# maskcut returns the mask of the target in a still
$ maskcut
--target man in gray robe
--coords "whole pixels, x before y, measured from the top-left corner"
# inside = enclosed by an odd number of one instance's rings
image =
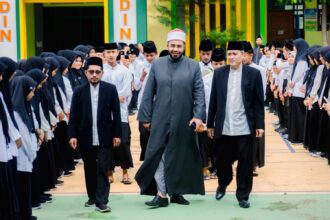
[[[184,56],[185,39],[185,34],[181,29],[176,29],[168,33],[167,39],[168,45],[169,55],[155,60],[150,70],[148,80],[144,92],[138,115],[138,120],[143,123],[144,127],[150,130],[150,136],[147,147],[144,162],[138,171],[135,178],[141,190],[141,194],[150,195],[155,195],[154,199],[146,203],[146,205],[156,207],[163,207],[168,206],[168,201],[167,194],[171,195],[171,202],[188,206],[189,202],[183,198],[182,194],[205,194],[202,171],[202,164],[200,156],[196,131],[202,131],[205,118],[205,97],[201,72],[198,63]]]

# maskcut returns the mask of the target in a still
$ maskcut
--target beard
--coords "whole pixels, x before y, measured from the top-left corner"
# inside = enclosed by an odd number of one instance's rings
[[[94,86],[97,86],[99,84],[100,80],[95,81],[91,80],[90,83],[91,84]]]

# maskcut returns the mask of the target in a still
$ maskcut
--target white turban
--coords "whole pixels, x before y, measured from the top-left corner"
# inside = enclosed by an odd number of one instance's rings
[[[171,41],[172,40],[180,40],[184,42],[186,41],[186,37],[185,32],[180,29],[177,28],[173,30],[169,32],[168,31],[167,38],[167,42]]]

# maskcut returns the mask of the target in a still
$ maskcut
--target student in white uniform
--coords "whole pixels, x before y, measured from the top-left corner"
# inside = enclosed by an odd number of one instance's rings
[[[293,67],[291,78],[289,82],[289,88],[292,89],[291,116],[290,114],[289,140],[293,143],[302,143],[304,134],[304,120],[306,109],[304,102],[305,94],[301,89],[306,87],[303,84],[303,80],[307,70],[308,70],[307,55],[307,50],[309,47],[308,43],[304,40],[300,38],[293,41],[294,45],[294,49],[297,53]]]
[[[253,63],[253,49],[251,43],[246,41],[243,41],[243,51],[244,49],[242,64],[247,65],[256,69],[260,71],[263,86],[263,90],[264,98],[265,100],[265,91],[267,82],[266,81],[266,69],[257,64]],[[254,137],[253,140],[254,165],[253,176],[258,176],[257,169],[257,167],[262,168],[265,164],[265,140],[264,136],[262,137]]]
[[[215,179],[217,178],[216,171],[215,159],[214,148],[214,143],[212,139],[208,137],[206,124],[204,124],[204,132],[199,134],[199,140],[200,150],[203,166],[203,172],[204,180]],[[210,96],[214,71],[215,70],[225,65],[225,58],[226,60],[225,51],[221,48],[214,48],[212,52],[211,61],[212,71],[207,74],[203,76],[204,90],[205,94],[206,114],[206,120],[207,122],[208,108],[209,108]]]
[[[129,53],[129,57],[130,63],[129,68],[131,71],[133,75],[132,90],[132,96],[131,101],[128,107],[129,111],[129,115],[133,115],[135,113],[132,111],[137,110],[137,102],[139,91],[140,90],[136,90],[134,86],[135,76],[138,74],[136,73],[138,70],[138,66],[142,64],[144,62],[142,62],[138,59],[137,58],[139,54],[139,49],[132,44],[131,43]]]
[[[22,140],[22,146],[18,150],[17,162],[18,188],[20,210],[22,219],[32,219],[31,194],[31,174],[33,166],[32,165],[37,153],[38,147],[41,143],[39,139],[39,144],[36,137],[36,128],[34,122],[33,116],[33,112],[31,108],[31,101],[33,97],[36,84],[37,83],[27,76],[16,76],[13,80],[11,84],[11,90],[13,106],[14,110],[14,114]]]
[[[200,60],[201,60],[199,63],[202,74],[202,76],[206,75],[213,71],[212,69],[211,58],[212,54],[213,46],[212,42],[208,39],[203,39],[200,44],[199,46]]]
[[[58,122],[56,127],[54,131],[55,138],[56,138],[59,144],[60,153],[62,158],[64,176],[71,176],[72,172],[71,171],[75,169],[73,158],[73,151],[69,144],[68,134],[67,130],[68,118],[67,116],[70,111],[67,104],[66,88],[62,76],[61,72],[59,71],[60,65],[56,58],[50,57],[45,59],[47,64],[49,65],[49,83],[53,91],[53,97],[55,104],[55,109],[57,114]]]
[[[136,73],[134,77],[134,86],[135,90],[139,91],[137,103],[138,109],[139,109],[143,95],[145,86],[148,79],[150,69],[153,62],[156,59],[157,55],[157,49],[155,43],[152,41],[146,41],[143,45],[143,56],[145,57],[145,61],[138,66],[137,65],[137,69]],[[149,130],[144,127],[142,122],[139,122],[140,141],[141,151],[140,157],[140,161],[144,161],[146,149],[150,134],[150,130]]]
[[[18,197],[16,185],[16,164],[17,148],[21,146],[22,142],[18,131],[13,122],[11,114],[9,114],[6,102],[11,101],[6,98],[6,101],[4,97],[6,93],[4,89],[5,85],[3,84],[9,83],[9,80],[4,77],[5,71],[9,69],[4,63],[0,61],[0,196],[0,204],[2,204],[0,207],[0,219],[9,220],[18,220],[19,216]],[[16,152],[14,156],[12,148]]]
[[[112,155],[113,156],[112,161],[110,165],[110,171],[109,173],[110,181],[113,182],[113,172],[116,166],[120,166],[123,170],[122,179],[122,183],[127,184],[132,184],[128,174],[128,169],[133,167],[133,162],[130,149],[130,128],[128,118],[128,106],[132,92],[131,88],[132,76],[129,71],[126,67],[117,63],[116,59],[119,53],[117,43],[108,43],[104,45],[104,56],[107,62],[103,65],[104,73],[102,80],[109,83],[115,85],[118,92],[120,103],[121,118],[122,126],[122,141],[120,147],[112,150],[114,151]]]

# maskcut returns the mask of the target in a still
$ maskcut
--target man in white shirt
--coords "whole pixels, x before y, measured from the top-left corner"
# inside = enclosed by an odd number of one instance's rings
[[[142,99],[142,98],[146,84],[146,83],[148,79],[150,69],[153,61],[156,59],[157,55],[157,49],[155,43],[152,41],[146,41],[143,45],[143,54],[145,58],[145,61],[138,66],[137,69],[136,74],[134,78],[134,88],[139,91],[137,104],[139,109]],[[140,161],[144,161],[146,149],[150,134],[150,131],[144,127],[142,122],[139,122],[140,141],[141,151],[140,157]]]
[[[205,39],[203,40],[202,40],[199,46],[199,50],[201,62],[200,60],[199,64],[201,69],[202,75],[203,76],[208,74],[213,71],[211,63],[211,59],[213,47],[212,43],[209,39]]]
[[[132,87],[132,96],[131,101],[128,107],[129,113],[129,115],[134,115],[134,110],[137,110],[137,102],[139,91],[140,90],[135,89],[134,85],[135,77],[138,74],[135,72],[139,71],[138,65],[142,65],[143,62],[142,62],[138,59],[137,58],[139,54],[139,49],[132,44],[130,46],[130,50],[128,51],[130,63],[129,68],[133,76]]]
[[[265,98],[265,92],[267,84],[266,73],[266,69],[258,65],[253,62],[253,49],[250,42],[244,41],[243,42],[243,49],[244,51],[242,63],[245,65],[247,65],[256,69],[260,72],[262,80],[263,88],[264,100]],[[254,143],[253,141],[254,147],[254,170],[253,174],[254,176],[258,176],[258,174],[256,170],[256,166],[260,168],[264,166],[265,160],[265,141],[264,136],[260,138],[254,138]]]
[[[120,104],[121,117],[122,127],[122,142],[120,147],[114,150],[112,161],[110,168],[109,176],[112,183],[113,179],[113,172],[116,166],[120,166],[123,171],[122,183],[127,184],[131,184],[131,180],[129,179],[128,170],[129,168],[133,167],[133,162],[130,149],[130,130],[128,118],[128,107],[132,93],[131,86],[132,79],[132,75],[126,67],[122,65],[118,64],[116,59],[119,53],[118,48],[116,43],[109,43],[104,45],[104,56],[107,63],[103,64],[104,74],[101,80],[115,85],[118,92]]]
[[[204,180],[214,179],[217,178],[216,173],[215,156],[213,151],[214,141],[208,137],[206,123],[204,127],[204,132],[198,134],[199,140],[200,150],[203,166],[203,172]],[[215,70],[225,65],[225,51],[221,48],[214,48],[212,52],[211,61],[212,67],[212,71],[207,74],[203,76],[204,90],[205,94],[206,114],[206,120],[207,122],[207,117],[210,97],[212,82]],[[211,172],[211,175],[208,173]],[[211,161],[211,168],[210,166]]]

